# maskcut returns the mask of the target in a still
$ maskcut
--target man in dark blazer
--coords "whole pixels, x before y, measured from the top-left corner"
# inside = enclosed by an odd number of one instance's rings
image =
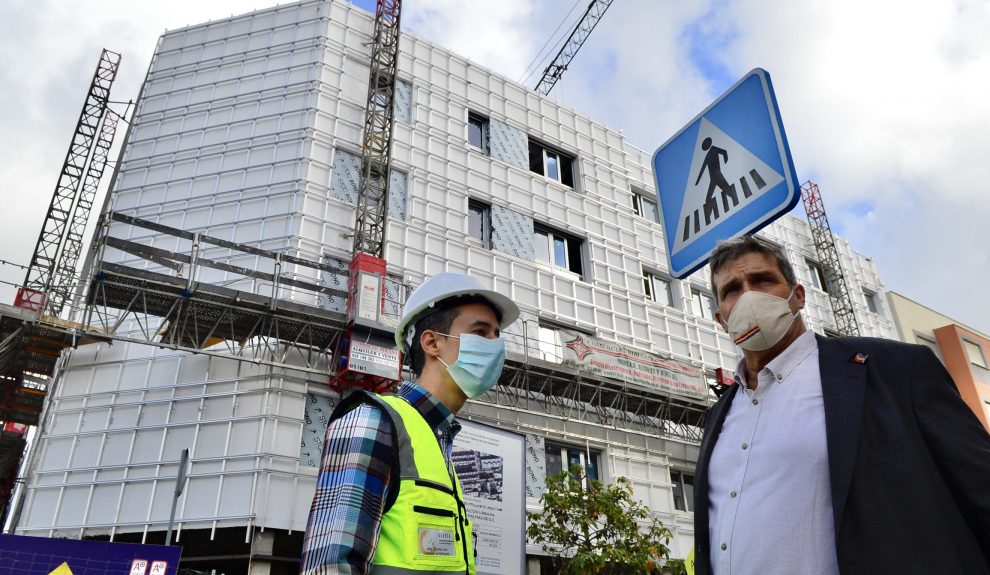
[[[719,244],[710,262],[713,292],[718,302],[717,319],[743,351],[734,385],[729,387],[709,414],[695,477],[695,559],[697,575],[902,575],[990,575],[990,437],[960,397],[950,376],[928,347],[872,338],[824,338],[807,331],[800,317],[805,293],[779,248],[747,236]]]

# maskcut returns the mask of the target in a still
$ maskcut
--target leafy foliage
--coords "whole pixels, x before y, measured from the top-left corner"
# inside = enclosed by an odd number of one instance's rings
[[[547,488],[541,499],[543,513],[528,513],[527,537],[552,556],[562,575],[622,574],[645,575],[660,573],[660,564],[669,557],[670,531],[665,528],[660,520],[650,515],[650,510],[632,497],[632,487],[626,478],[619,476],[614,484],[606,485],[599,481],[587,478],[580,466],[575,465],[567,472],[562,472],[547,479]]]
[[[687,559],[670,559],[664,564],[665,571],[672,575],[689,575],[687,568]]]

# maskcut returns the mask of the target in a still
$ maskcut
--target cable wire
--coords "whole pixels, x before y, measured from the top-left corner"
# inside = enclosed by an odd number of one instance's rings
[[[523,73],[519,80],[520,83],[528,82],[539,67],[539,64],[545,61],[550,52],[543,56],[544,51],[553,43],[550,51],[552,52],[552,47],[556,47],[558,41],[554,42],[554,38],[568,20],[575,9],[582,0],[575,0],[574,4],[563,18],[554,31],[550,35],[547,40],[534,57]]]

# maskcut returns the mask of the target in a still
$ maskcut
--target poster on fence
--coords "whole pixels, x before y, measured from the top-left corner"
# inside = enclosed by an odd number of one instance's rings
[[[588,371],[597,376],[606,377],[663,393],[697,399],[707,398],[707,388],[704,376],[700,368],[689,365],[648,352],[591,337],[585,334],[567,330],[558,330],[562,348],[562,364]]]
[[[479,575],[514,575],[525,571],[525,483],[524,476],[525,436],[473,421],[459,420],[463,427],[455,438],[452,458],[463,492],[468,514],[473,523],[477,556],[477,571]]]

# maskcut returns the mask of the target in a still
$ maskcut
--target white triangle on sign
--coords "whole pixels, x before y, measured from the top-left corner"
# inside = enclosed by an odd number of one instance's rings
[[[702,117],[677,225],[673,251],[677,252],[754,201],[784,180],[782,176],[707,119]],[[702,146],[710,138],[710,146],[707,151]]]

